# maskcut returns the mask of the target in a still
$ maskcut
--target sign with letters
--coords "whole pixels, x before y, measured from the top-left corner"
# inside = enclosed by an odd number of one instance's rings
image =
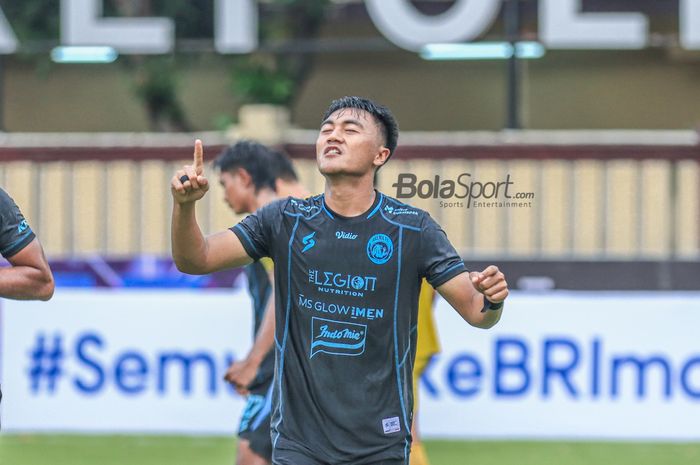
[[[503,0],[458,0],[444,13],[433,16],[423,14],[408,0],[364,0],[369,16],[379,31],[392,42],[405,49],[416,51],[430,43],[468,42],[476,39],[491,27],[501,8]],[[649,19],[641,13],[582,13],[582,0],[538,0],[540,40],[549,49],[640,49],[649,45]],[[100,45],[113,47],[123,54],[162,54],[172,52],[174,45],[174,21],[169,18],[107,18],[102,15],[102,0],[61,0],[61,45]],[[231,54],[250,53],[258,47],[258,9],[256,0],[215,0],[214,48],[220,53]],[[679,2],[679,35],[681,47],[690,50],[700,50],[700,0],[673,0]],[[0,54],[16,53],[18,42],[11,26],[0,9]]]
[[[700,414],[700,345],[696,334],[700,323],[700,293],[588,292],[511,293],[500,323],[490,330],[473,329],[441,298],[434,308],[442,350],[427,367],[420,383],[420,427],[426,437],[571,439],[700,440],[697,418]],[[230,361],[247,354],[252,331],[250,301],[243,289],[224,291],[128,291],[70,291],[60,287],[50,302],[2,301],[0,337],[0,380],[4,394],[0,411],[4,431],[123,433],[159,432],[194,434],[234,434],[245,402],[222,378]],[[338,322],[320,315],[312,319],[314,337],[305,355],[316,361],[328,357],[351,360],[364,355],[367,325]],[[394,432],[398,424],[389,417],[384,424],[385,431]]]

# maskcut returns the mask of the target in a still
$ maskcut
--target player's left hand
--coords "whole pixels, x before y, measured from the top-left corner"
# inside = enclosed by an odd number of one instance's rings
[[[469,272],[470,279],[475,289],[486,297],[486,299],[493,303],[499,303],[505,300],[509,293],[508,286],[503,273],[495,265],[491,265],[481,272]]]
[[[229,367],[223,379],[231,384],[232,384],[240,395],[248,395],[249,393],[248,387],[252,382],[257,374],[258,366],[247,359],[243,359],[232,363]]]

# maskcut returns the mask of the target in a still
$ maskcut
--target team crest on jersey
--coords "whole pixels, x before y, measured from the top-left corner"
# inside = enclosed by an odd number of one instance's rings
[[[374,263],[380,265],[389,261],[393,254],[393,244],[389,236],[382,234],[374,234],[369,240],[367,244],[367,254],[369,259]]]
[[[19,223],[18,228],[18,233],[22,233],[29,228],[29,226],[26,220],[23,220]]]

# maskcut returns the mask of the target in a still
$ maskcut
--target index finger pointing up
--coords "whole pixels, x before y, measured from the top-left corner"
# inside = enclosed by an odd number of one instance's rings
[[[197,175],[202,174],[203,170],[203,149],[201,140],[197,139],[195,142],[194,153],[194,160],[193,167]]]

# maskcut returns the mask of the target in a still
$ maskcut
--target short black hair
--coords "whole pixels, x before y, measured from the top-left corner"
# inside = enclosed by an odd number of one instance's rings
[[[287,155],[275,150],[269,150],[270,166],[274,179],[280,179],[291,182],[298,181],[298,177],[291,161]]]
[[[351,109],[362,110],[372,115],[379,125],[383,137],[385,141],[385,145],[390,151],[389,158],[393,155],[397,145],[399,132],[398,123],[389,109],[369,99],[355,96],[346,96],[338,99],[333,100],[323,116],[322,121],[325,121],[335,112],[342,109]]]
[[[239,168],[246,170],[250,175],[257,191],[263,188],[269,188],[275,191],[275,178],[270,161],[271,157],[269,148],[262,144],[251,140],[241,140],[225,149],[214,161],[214,167],[223,172],[233,172]]]

